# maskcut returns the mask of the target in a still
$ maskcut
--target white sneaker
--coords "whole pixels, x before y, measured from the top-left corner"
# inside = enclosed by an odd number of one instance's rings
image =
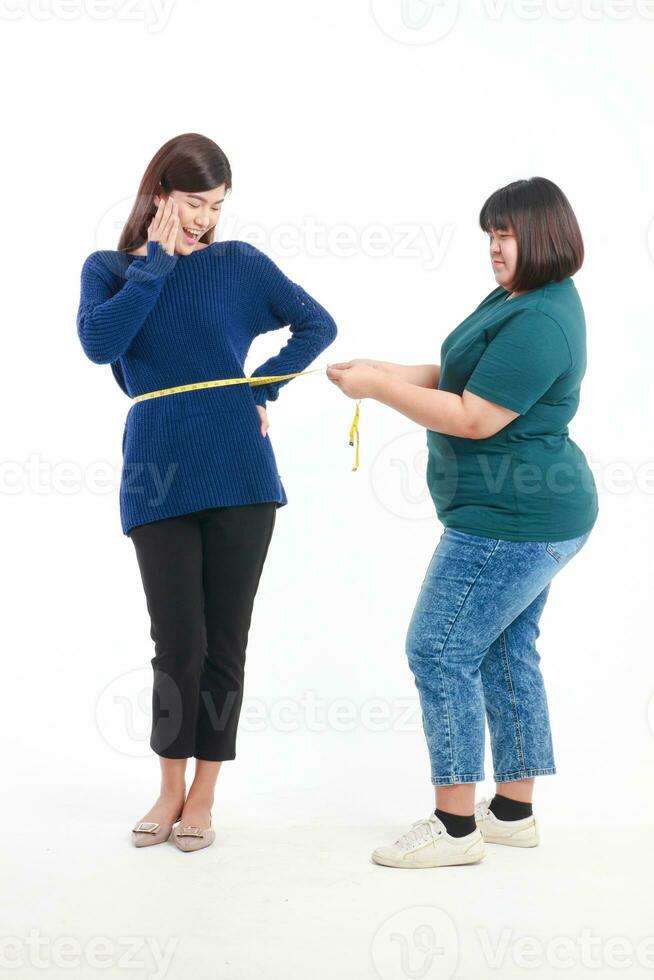
[[[411,829],[401,836],[395,843],[377,848],[372,855],[372,861],[383,866],[406,868],[423,868],[475,863],[484,858],[484,844],[479,828],[464,837],[454,837],[448,834],[442,821],[433,813],[426,818],[411,824]]]
[[[482,799],[475,807],[475,819],[484,841],[487,842],[519,847],[531,847],[539,845],[539,836],[535,816],[531,816],[517,820],[502,820],[497,818],[489,808],[490,799]]]

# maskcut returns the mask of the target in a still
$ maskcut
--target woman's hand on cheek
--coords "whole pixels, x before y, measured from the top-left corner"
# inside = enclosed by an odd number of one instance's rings
[[[262,407],[257,405],[257,410],[259,414],[261,421],[261,435],[265,437],[269,428],[269,422],[266,410]]]
[[[356,399],[374,397],[376,387],[379,382],[381,372],[369,361],[355,360],[357,361],[341,362],[328,366],[326,372],[329,379],[342,390],[344,394],[351,398]]]

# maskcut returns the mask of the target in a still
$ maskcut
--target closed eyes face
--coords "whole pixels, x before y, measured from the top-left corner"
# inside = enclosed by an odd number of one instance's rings
[[[224,184],[210,191],[192,192],[173,190],[170,195],[175,199],[180,222],[175,247],[175,251],[185,255],[204,246],[197,246],[197,242],[212,228],[217,225],[226,193],[226,187]],[[158,205],[159,197],[155,196],[154,203]]]
[[[518,243],[512,229],[492,229],[488,232],[490,256],[494,274],[497,284],[508,289],[515,276],[518,257]]]

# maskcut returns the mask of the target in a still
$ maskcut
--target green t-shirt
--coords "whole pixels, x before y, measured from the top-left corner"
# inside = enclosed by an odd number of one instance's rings
[[[490,438],[473,440],[427,431],[427,481],[440,521],[447,527],[482,536],[519,541],[553,541],[578,537],[592,527],[599,511],[595,481],[582,450],[569,438],[567,425],[578,409],[581,382],[586,368],[586,333],[583,309],[574,281],[569,276],[560,282],[551,282],[510,300],[504,287],[496,287],[465,320],[450,333],[441,347],[441,369],[438,389],[462,395],[463,389],[521,414]]]

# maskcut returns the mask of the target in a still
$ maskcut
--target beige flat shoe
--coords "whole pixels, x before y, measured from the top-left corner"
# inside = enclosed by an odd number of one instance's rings
[[[215,838],[215,832],[212,827],[212,816],[210,812],[210,823],[209,828],[202,828],[185,825],[181,825],[172,833],[172,838],[177,847],[183,851],[194,851],[208,846],[214,842]]]
[[[158,844],[169,840],[171,836],[174,824],[178,821],[181,814],[181,810],[176,819],[173,823],[163,823],[142,821],[136,824],[132,830],[132,841],[136,847],[143,847]]]

